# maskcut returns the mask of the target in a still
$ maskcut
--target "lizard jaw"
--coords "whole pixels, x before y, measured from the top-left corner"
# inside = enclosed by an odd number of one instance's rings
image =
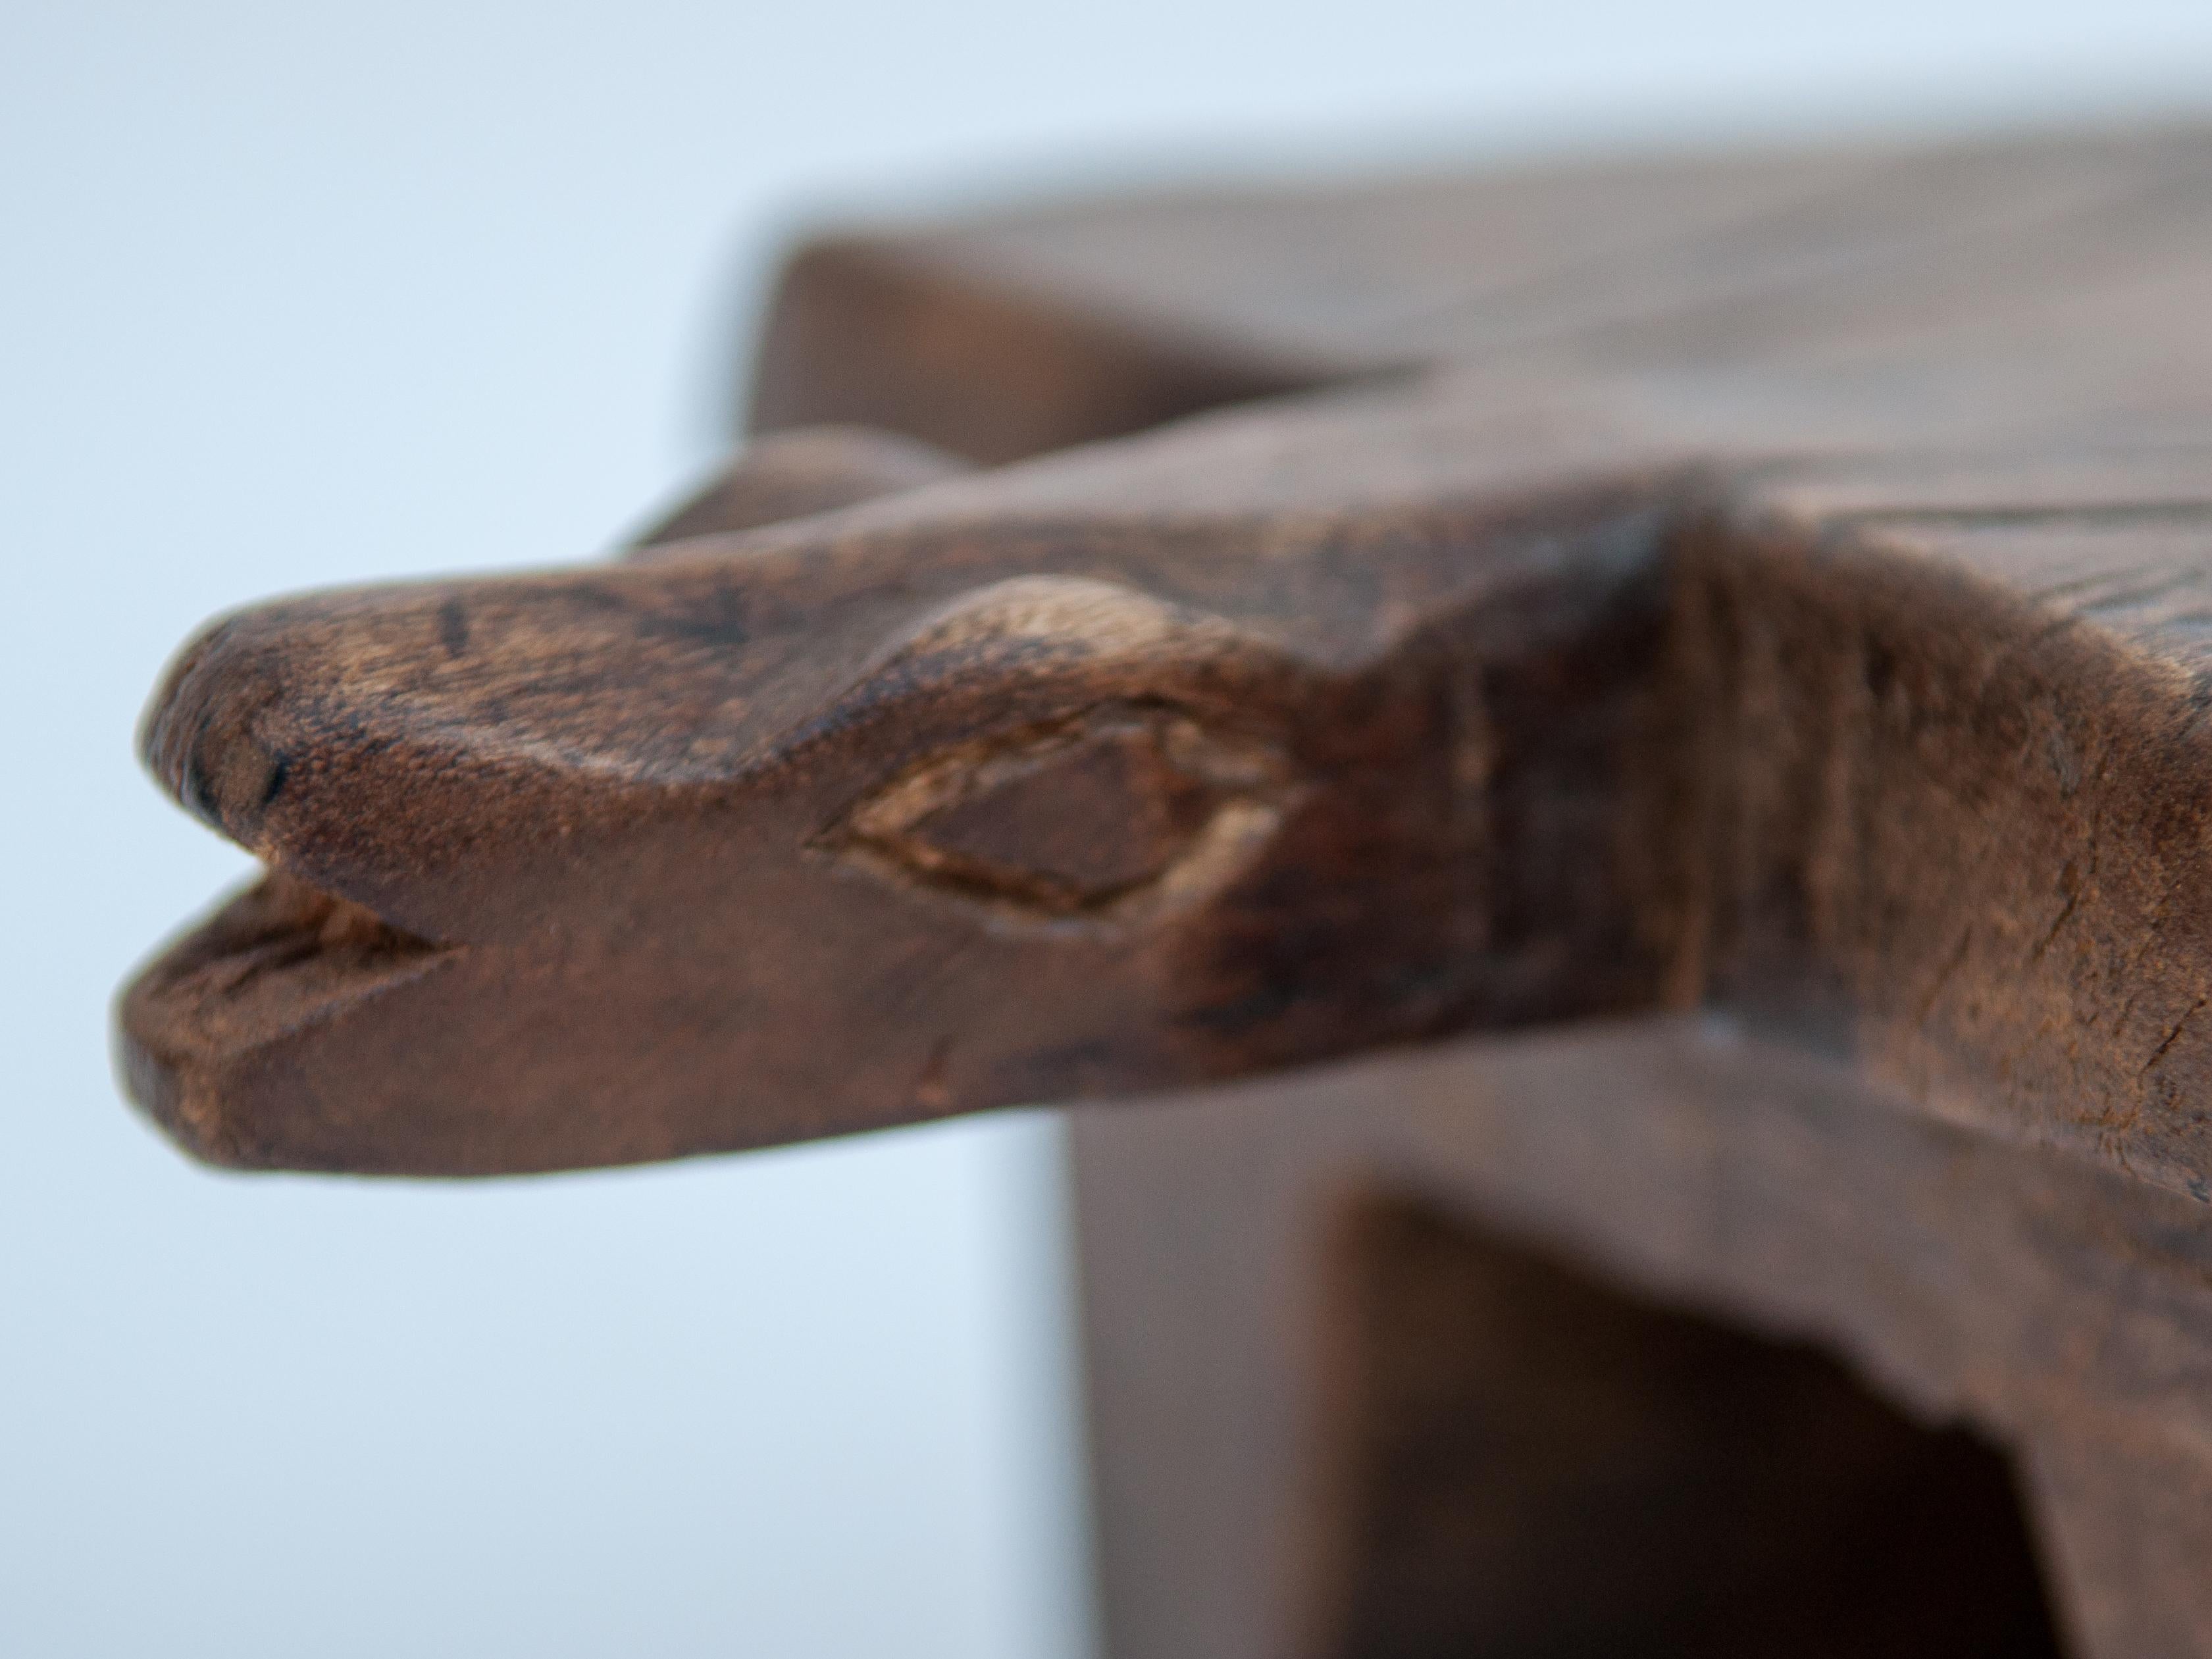
[[[228,1079],[282,1047],[286,1040],[449,965],[466,947],[439,944],[400,930],[365,907],[277,870],[269,870],[167,943],[126,986],[118,1006],[118,1064],[131,1096],[161,1127],[207,1161],[244,1168],[265,1163],[222,1105]]]

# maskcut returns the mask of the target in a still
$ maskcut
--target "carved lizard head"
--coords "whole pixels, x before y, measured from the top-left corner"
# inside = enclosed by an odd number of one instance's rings
[[[1552,586],[1562,536],[1620,537],[1626,503],[1557,502],[1490,526],[1432,508],[1374,520],[1360,535],[1263,514],[1174,516],[1010,502],[1004,477],[929,485],[868,507],[740,534],[688,536],[605,568],[335,592],[263,606],[215,624],[172,667],[143,729],[149,763],[187,807],[264,859],[272,874],[170,948],[130,993],[123,1014],[130,1079],[155,1115],[204,1156],[237,1164],[470,1171],[617,1162],[793,1138],[974,1107],[1184,1082],[1437,1026],[1480,990],[1468,978],[1490,744],[1461,656],[1425,633],[1455,605],[1468,538],[1506,544],[1483,587]],[[1633,562],[1618,550],[1579,607],[1604,609]],[[748,465],[756,477],[781,464],[805,439],[769,443]]]

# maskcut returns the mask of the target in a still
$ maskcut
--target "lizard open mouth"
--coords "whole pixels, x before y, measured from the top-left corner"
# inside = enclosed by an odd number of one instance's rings
[[[408,934],[363,907],[279,871],[270,870],[167,944],[131,983],[120,1003],[120,1060],[134,1094],[159,1120],[203,1144],[222,1139],[214,1122],[192,1123],[193,1099],[179,1080],[231,1056],[267,1048],[278,1039],[431,971],[461,949]]]

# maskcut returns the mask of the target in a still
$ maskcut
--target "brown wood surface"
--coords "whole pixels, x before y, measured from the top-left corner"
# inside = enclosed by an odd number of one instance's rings
[[[1116,1659],[1550,1652],[2212,1653],[2212,136],[2170,132],[1956,148],[1563,167],[1360,185],[1196,191],[821,237],[790,261],[759,355],[753,445],[616,563],[335,592],[239,612],[187,647],[154,700],[143,745],[159,778],[271,872],[155,957],[123,998],[121,1051],[135,1097],[194,1153],[243,1166],[477,1175],[672,1158],[1005,1105],[1269,1081],[1083,1114],[1075,1134],[1105,1612]],[[1368,1050],[1395,1052],[1295,1081],[1270,1073]]]
[[[2212,520],[2212,143],[2179,134],[1938,152],[1557,171],[1400,187],[1114,204],[815,246],[794,259],[768,333],[761,422],[874,421],[987,461],[1291,385],[1317,386],[963,477],[915,452],[802,507],[890,487],[876,502],[672,543],[627,565],[341,592],[243,611],[201,636],[173,668],[145,726],[149,759],[180,799],[282,873],[158,959],[124,1004],[127,1069],[141,1101],[195,1151],[235,1164],[470,1174],[671,1157],[1003,1103],[1169,1087],[1456,1030],[1706,1004],[1858,1060],[1871,1079],[1944,1115],[2079,1147],[2172,1189],[2206,1193],[2206,750],[2197,552]],[[757,524],[770,492],[688,508],[677,530]]]
[[[1989,1655],[2156,1659],[2212,1653],[2212,1238],[2200,1204],[2099,1166],[1894,1109],[1844,1066],[1698,1018],[1459,1043],[1156,1102],[1085,1108],[1073,1128],[1106,1650],[1119,1659],[1571,1653]],[[1405,1213],[1468,1229],[1443,1285],[1416,1261],[1374,1260],[1376,1210],[1386,1230]],[[1797,1344],[1841,1357],[1868,1392],[1856,1401]]]

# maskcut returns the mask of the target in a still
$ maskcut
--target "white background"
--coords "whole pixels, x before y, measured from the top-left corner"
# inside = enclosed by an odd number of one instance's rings
[[[699,1655],[1072,1659],[1088,1651],[1051,1121],[1036,1115],[671,1170],[456,1188],[216,1176],[185,1164],[123,1109],[106,1069],[106,1000],[135,956],[243,871],[243,860],[163,804],[131,762],[131,723],[166,653],[205,614],[271,590],[382,574],[590,556],[672,492],[721,441],[744,320],[777,240],[813,208],[1123,172],[1838,126],[1932,126],[2172,111],[2212,88],[2212,9],[2203,0],[1820,5],[1141,0],[1079,8],[1021,0],[782,0],[782,3],[0,0],[0,556],[5,562],[0,1104],[0,1656]]]

